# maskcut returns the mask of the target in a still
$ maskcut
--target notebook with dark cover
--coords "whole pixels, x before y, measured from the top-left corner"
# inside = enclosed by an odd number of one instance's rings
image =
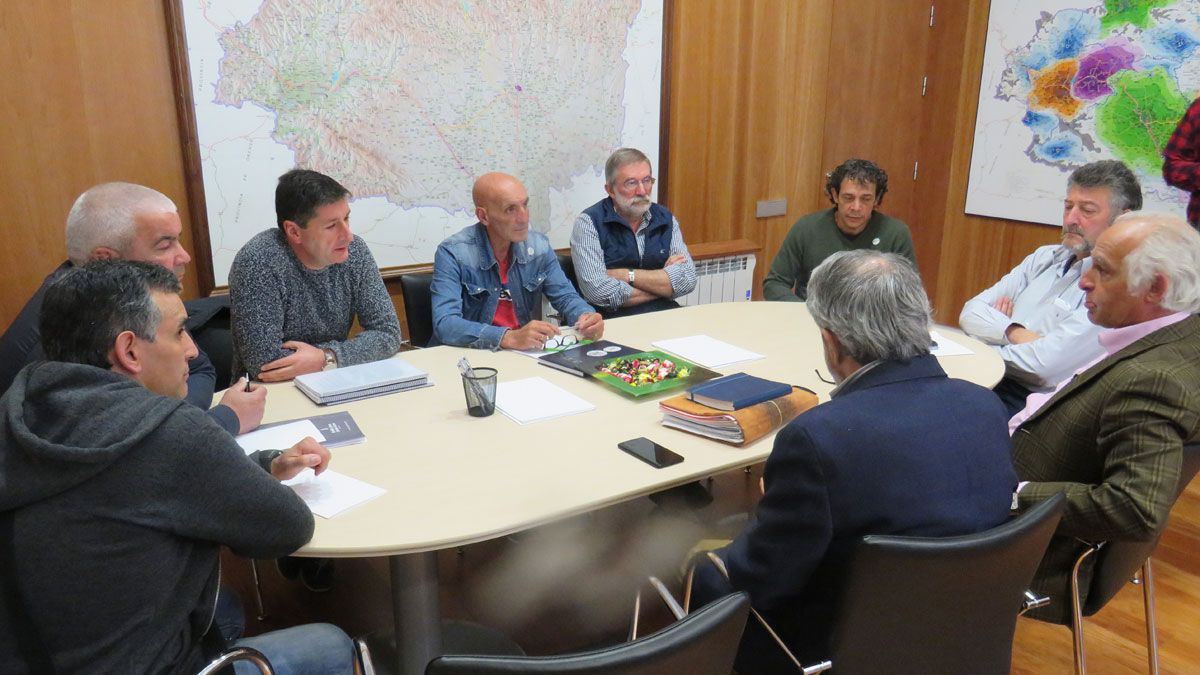
[[[605,340],[600,340],[544,356],[539,359],[540,364],[582,377],[587,377],[594,373],[601,363],[612,358],[639,353],[644,350],[629,347]]]
[[[733,411],[782,396],[788,395],[792,390],[791,385],[768,380],[739,372],[702,383],[688,389],[689,400],[720,410]]]
[[[330,448],[359,443],[365,441],[365,436],[349,412],[343,411],[320,415],[316,415],[301,419],[308,419],[324,434],[325,440],[322,444]],[[286,420],[262,425],[260,429],[268,428],[294,422],[299,420]]]

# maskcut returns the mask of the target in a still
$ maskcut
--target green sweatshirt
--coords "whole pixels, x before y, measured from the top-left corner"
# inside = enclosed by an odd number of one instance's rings
[[[834,208],[802,216],[791,228],[763,281],[764,300],[787,301],[804,301],[807,295],[807,283],[812,271],[827,257],[835,252],[862,249],[871,249],[899,254],[916,264],[912,239],[908,228],[902,221],[875,211],[863,231],[853,237],[847,236],[837,226],[834,217]]]

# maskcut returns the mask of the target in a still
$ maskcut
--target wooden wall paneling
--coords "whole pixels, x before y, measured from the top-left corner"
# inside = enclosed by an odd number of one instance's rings
[[[85,109],[78,104],[83,86],[77,66],[78,58],[74,36],[58,27],[71,25],[71,8],[63,3],[11,3],[0,4],[0,68],[5,74],[5,95],[0,97],[0,128],[5,130],[0,149],[0,180],[6,187],[0,194],[0,204],[8,245],[0,248],[0,330],[5,329],[46,275],[65,259],[63,232],[65,217],[79,186],[89,181],[91,160],[86,134],[79,132],[86,127]]]
[[[162,7],[158,3],[112,2],[99,13],[94,4],[78,0],[70,3],[4,3],[0,8],[0,66],[6,74],[7,90],[0,106],[0,127],[9,130],[0,150],[0,178],[8,188],[0,199],[9,227],[22,227],[21,240],[30,244],[0,249],[0,326],[6,327],[47,273],[65,258],[63,231],[67,212],[77,195],[95,183],[114,180],[136,181],[158,189],[176,201],[184,221],[184,245],[191,244],[186,200],[182,187],[181,159],[175,122]],[[185,294],[195,295],[195,277],[184,279]]]
[[[822,166],[827,172],[848,158],[855,157],[873,160],[888,172],[888,189],[881,210],[915,226],[913,165],[918,159],[921,120],[928,108],[920,93],[931,30],[928,25],[930,0],[893,0],[884,4],[873,0],[839,0],[835,2],[829,51],[828,108]]]
[[[943,210],[943,228],[937,285],[932,298],[938,320],[955,326],[963,304],[971,297],[995,282],[1038,246],[1058,241],[1058,228],[1009,220],[968,215],[964,211],[986,35],[989,7],[988,0],[968,0],[955,118],[952,128],[954,146],[951,157],[946,199],[938,207]]]
[[[922,276],[932,301],[938,285],[942,242],[945,226],[945,203],[949,196],[948,183],[956,136],[954,132],[963,63],[963,53],[969,9],[966,3],[951,1],[937,4],[936,19],[928,43],[925,72],[928,78],[917,153],[920,169],[913,196],[913,220],[909,222]],[[934,311],[937,316],[940,309],[935,305]]]
[[[828,44],[829,1],[760,0],[742,3],[710,2],[676,2],[671,70],[672,83],[670,129],[671,196],[668,205],[678,216],[690,242],[710,242],[747,237],[764,247],[755,273],[759,278],[772,259],[793,219],[812,208],[810,193],[797,189],[819,175],[819,155],[824,114],[825,61]],[[760,220],[753,217],[757,200],[788,198],[788,215]],[[756,283],[756,298],[762,292]]]
[[[175,90],[170,67],[167,29],[163,3],[130,2],[112,3],[99,13],[92,3],[76,0],[73,24],[79,47],[79,66],[84,85],[83,98],[88,120],[104,120],[103,124],[90,124],[86,128],[94,159],[92,183],[119,180],[142,184],[162,192],[175,202],[183,224],[182,243],[190,253],[194,253],[188,203],[183,177],[183,162],[175,110]],[[185,297],[196,297],[198,290],[196,265],[193,260],[183,281]],[[122,42],[120,49],[113,49],[113,36],[138,36]]]

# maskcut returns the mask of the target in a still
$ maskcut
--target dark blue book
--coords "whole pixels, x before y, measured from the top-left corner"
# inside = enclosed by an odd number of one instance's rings
[[[786,395],[792,393],[792,387],[788,384],[768,380],[739,372],[697,385],[688,389],[688,397],[694,402],[719,410],[733,411]]]

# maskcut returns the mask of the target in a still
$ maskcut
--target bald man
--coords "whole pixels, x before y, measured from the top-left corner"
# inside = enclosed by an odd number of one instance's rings
[[[1073,564],[1083,550],[1081,541],[1150,540],[1165,527],[1180,474],[1183,445],[1200,442],[1200,396],[1195,388],[1200,369],[1200,235],[1177,216],[1134,212],[1122,216],[1099,236],[1091,253],[1093,263],[1080,279],[1089,320],[1102,328],[1097,338],[1103,353],[1050,394],[1031,394],[1024,410],[1013,419],[1013,459],[1020,482],[1012,507],[1020,512],[1061,491],[1066,493],[1068,506],[1031,586],[1052,599],[1052,604],[1033,613],[1034,617],[1064,623],[1070,617],[1069,581]],[[1089,561],[1080,568],[1081,600],[1085,602],[1093,567]]]
[[[434,334],[432,343],[479,348],[528,350],[542,348],[547,340],[561,333],[557,327],[539,319],[543,293],[557,312],[584,338],[599,339],[603,332],[603,318],[579,295],[564,274],[546,236],[529,228],[528,194],[521,181],[510,175],[493,172],[477,178],[472,191],[477,222],[441,242],[435,255],[432,291]]]

